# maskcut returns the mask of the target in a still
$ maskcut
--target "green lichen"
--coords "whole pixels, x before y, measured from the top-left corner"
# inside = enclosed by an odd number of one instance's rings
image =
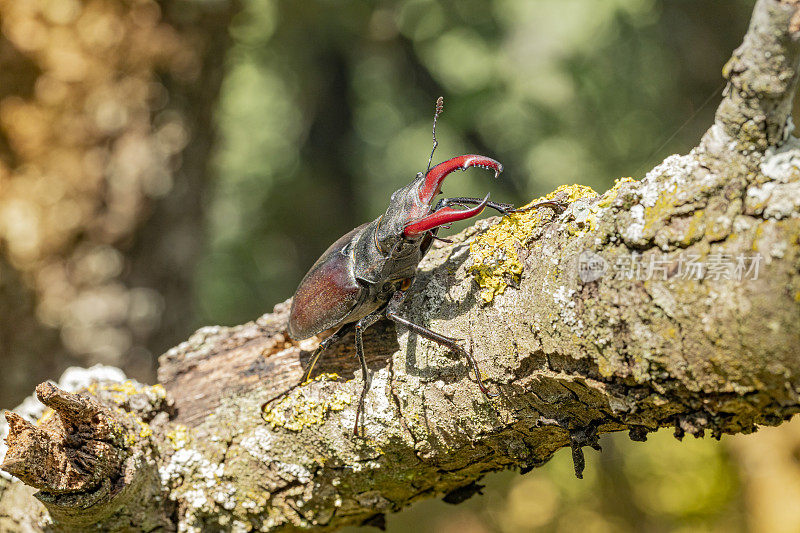
[[[319,394],[317,398],[310,398],[307,394],[307,388],[300,387],[284,398],[270,405],[263,413],[263,419],[270,424],[272,428],[279,427],[299,432],[307,426],[323,424],[329,412],[341,411],[353,403],[353,395],[343,388],[338,387],[330,394]],[[336,374],[322,374],[314,379],[314,381],[336,381],[338,377]]]
[[[518,283],[524,266],[518,255],[518,250],[527,245],[535,230],[552,217],[552,211],[544,209],[516,212],[502,218],[500,222],[494,225],[474,240],[469,247],[473,262],[470,271],[482,289],[481,296],[485,303],[490,303],[496,295],[503,293],[508,285]],[[582,199],[596,197],[597,193],[588,186],[578,185],[563,185],[546,196],[533,201],[528,206],[542,201],[555,199],[569,203]],[[567,225],[570,233],[578,235],[592,229],[599,207],[587,204],[584,218],[579,222],[573,221]]]

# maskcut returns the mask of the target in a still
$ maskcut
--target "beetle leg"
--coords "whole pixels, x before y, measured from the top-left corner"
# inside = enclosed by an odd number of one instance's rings
[[[340,339],[344,335],[349,332],[353,325],[351,322],[342,326],[331,335],[325,339],[321,341],[317,348],[313,352],[308,366],[303,378],[300,382],[300,385],[308,381],[315,365],[321,354],[331,345]]]
[[[365,359],[363,345],[363,330],[374,324],[382,318],[382,312],[377,312],[366,316],[359,320],[355,325],[355,331],[356,353],[361,364],[364,384],[357,409],[355,418],[354,435],[359,436],[358,430],[359,420],[364,410],[365,399],[371,384],[371,377],[369,374]]]
[[[261,415],[265,422],[264,416],[270,404],[287,396],[294,388],[307,382],[314,367],[321,354],[331,345],[351,330],[354,324],[350,323],[342,326],[331,335],[322,341],[314,351],[311,356],[309,365],[302,378],[296,386],[290,388],[269,400],[265,402],[261,405]]]
[[[453,351],[462,353],[464,355],[475,372],[477,383],[480,389],[487,397],[492,398],[497,397],[499,393],[493,393],[489,391],[483,383],[479,367],[473,355],[459,344],[460,340],[437,333],[432,330],[414,323],[397,315],[396,311],[402,301],[405,295],[403,291],[395,292],[386,309],[385,316],[391,320],[404,326],[422,337],[446,347]]]
[[[449,207],[443,207],[425,216],[406,225],[403,231],[405,236],[409,237],[417,235],[446,224],[453,222],[470,218],[479,215],[487,204],[489,195],[488,195],[475,207],[470,209],[460,210]]]
[[[514,213],[527,211],[540,208],[541,207],[550,207],[558,214],[562,213],[566,208],[568,204],[564,202],[553,200],[547,200],[525,207],[514,209],[510,212]]]
[[[439,237],[431,232],[430,237],[435,240],[446,243],[451,244],[453,244],[454,241],[450,239]]]
[[[484,199],[467,197],[455,197],[451,198],[442,198],[435,206],[434,211],[438,210],[439,208],[451,205],[460,205],[465,206],[465,204],[477,205],[482,203]],[[513,204],[486,201],[485,206],[495,210],[503,215],[507,215],[515,211]]]

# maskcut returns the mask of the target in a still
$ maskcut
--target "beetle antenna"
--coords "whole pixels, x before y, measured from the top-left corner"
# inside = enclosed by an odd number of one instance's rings
[[[436,101],[435,106],[435,111],[433,121],[433,128],[432,132],[433,136],[433,146],[432,150],[427,167],[425,175],[427,175],[430,170],[432,162],[432,158],[437,147],[438,143],[435,133],[437,120],[439,115],[443,112],[443,97],[439,96]]]

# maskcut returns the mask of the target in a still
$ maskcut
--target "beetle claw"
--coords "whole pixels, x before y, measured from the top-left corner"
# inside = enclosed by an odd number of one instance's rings
[[[493,170],[495,174],[496,179],[503,170],[503,167],[501,163],[489,157],[477,155],[462,155],[441,163],[437,165],[426,174],[424,182],[419,191],[419,197],[422,202],[429,203],[440,191],[442,183],[445,177],[456,170],[466,170],[471,167],[476,167]]]

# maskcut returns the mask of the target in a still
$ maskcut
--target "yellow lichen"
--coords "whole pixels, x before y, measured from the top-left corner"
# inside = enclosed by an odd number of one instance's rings
[[[96,382],[89,385],[84,389],[95,396],[99,396],[101,392],[106,397],[118,405],[123,405],[127,403],[130,397],[139,394],[145,394],[152,400],[164,400],[166,397],[166,391],[162,385],[158,384],[153,386],[143,385],[133,380],[126,380],[122,382]]]
[[[509,283],[518,283],[524,266],[518,257],[518,249],[525,246],[536,228],[552,217],[552,212],[546,208],[513,213],[502,218],[500,222],[490,228],[471,243],[470,250],[473,261],[470,271],[482,289],[481,297],[485,303],[491,302],[496,295],[503,293]],[[596,197],[597,193],[589,187],[581,185],[563,185],[546,196],[532,201],[526,207],[542,201],[556,199],[569,203],[584,198]],[[590,230],[595,219],[591,212],[587,220],[589,227],[570,227],[570,233],[576,233]]]
[[[306,394],[306,389],[301,387],[290,395],[271,405],[263,413],[262,418],[271,425],[273,429],[277,426],[294,431],[301,431],[304,427],[323,424],[327,415],[331,412],[344,410],[346,406],[351,405],[353,398],[349,392],[341,388],[337,388],[332,395],[319,395],[319,399],[311,399]],[[322,374],[314,379],[314,381],[327,380],[335,380],[339,377],[335,374]]]
[[[126,433],[123,435],[124,443],[124,447],[128,449],[129,449],[134,445],[136,441],[135,436],[131,433]]]
[[[303,384],[310,383],[316,381],[337,381],[341,379],[338,373],[332,372],[328,372],[326,373],[322,373],[316,376],[305,381]]]
[[[173,449],[178,450],[184,448],[188,444],[190,439],[188,429],[184,424],[178,424],[173,430],[167,432],[166,436],[172,445]]]
[[[699,210],[694,212],[692,217],[681,240],[681,244],[685,246],[689,246],[701,238],[702,238],[706,230],[705,218],[705,214],[703,210]]]
[[[635,183],[638,181],[630,177],[615,178],[615,183],[613,187],[606,192],[597,203],[598,207],[610,207],[612,203],[617,197],[622,186],[629,183]]]
[[[138,419],[137,422],[140,430],[139,433],[139,437],[143,439],[151,437],[153,434],[152,429],[149,424]]]
[[[40,418],[36,421],[36,425],[41,425],[44,423],[54,415],[55,411],[49,408],[44,411],[44,412]]]

